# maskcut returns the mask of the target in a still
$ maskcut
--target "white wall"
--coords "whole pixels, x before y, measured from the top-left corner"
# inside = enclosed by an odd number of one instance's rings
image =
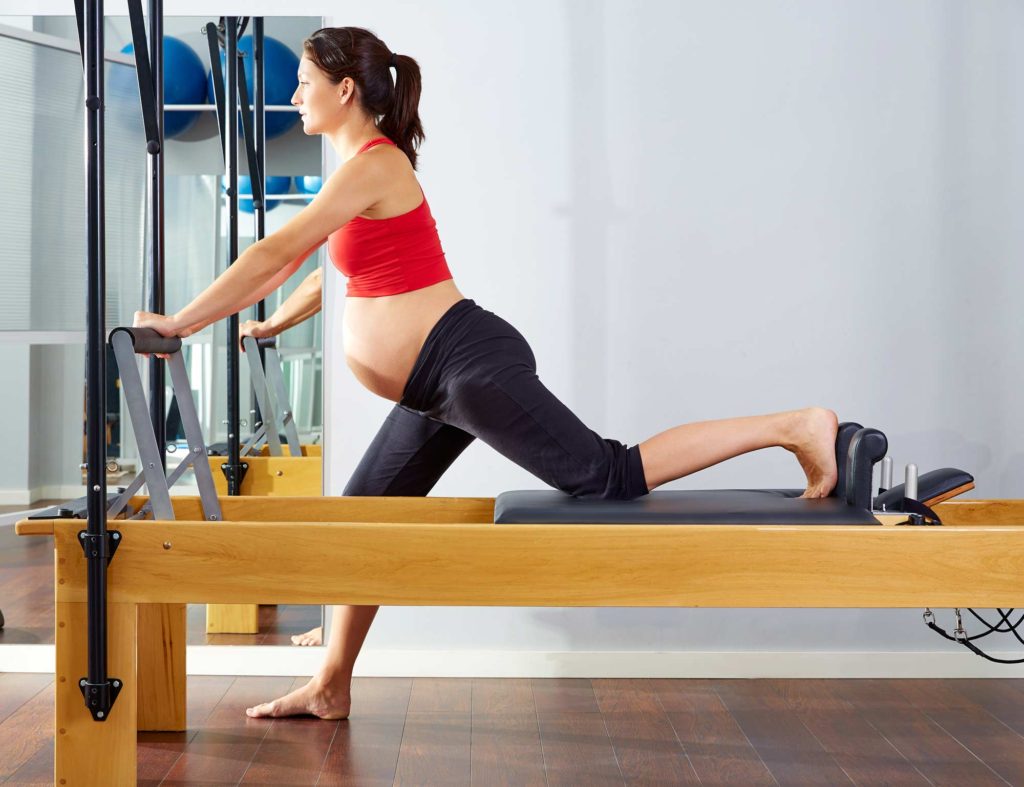
[[[327,20],[375,29],[395,51],[418,58],[424,73],[422,178],[455,279],[465,293],[518,326],[534,346],[542,379],[595,429],[631,444],[679,422],[822,404],[888,433],[895,462],[961,466],[977,475],[979,497],[1024,496],[1024,417],[1015,402],[1023,379],[1017,347],[1024,332],[1017,294],[1024,290],[1024,49],[1024,5],[1011,2],[650,2],[530,1],[504,6],[445,0],[377,3]],[[652,650],[955,650],[921,625],[918,611],[802,611],[393,608],[381,611],[367,649]],[[328,493],[338,494],[390,405],[359,388],[345,367],[339,340],[343,281],[330,276],[325,319]],[[482,444],[472,446],[437,486],[436,495],[485,495],[541,484]],[[777,448],[730,462],[675,484],[679,487],[797,486],[803,477],[792,458]]]
[[[28,347],[0,343],[0,367],[3,371],[5,383],[0,394],[0,413],[9,414],[4,420],[5,450],[0,453],[0,505],[22,505],[30,502],[27,490],[29,482],[28,463],[32,435],[28,419],[12,415],[28,412],[30,399],[29,381],[30,363],[30,353]]]

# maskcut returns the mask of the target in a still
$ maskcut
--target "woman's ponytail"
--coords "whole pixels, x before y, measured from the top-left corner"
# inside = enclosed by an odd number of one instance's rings
[[[425,137],[418,112],[418,107],[421,91],[421,73],[417,62],[409,56],[395,54],[390,57],[395,73],[392,105],[384,114],[379,124],[381,131],[393,141],[408,157],[415,169],[417,161],[417,149]]]

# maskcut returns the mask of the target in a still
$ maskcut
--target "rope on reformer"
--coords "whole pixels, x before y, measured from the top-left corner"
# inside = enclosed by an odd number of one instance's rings
[[[1017,632],[1024,620],[1024,612],[1013,622],[1010,617],[1016,609],[997,609],[1000,619],[995,626],[973,609],[967,608],[968,612],[976,618],[986,629],[982,633],[968,635],[963,625],[963,618],[960,607],[954,609],[956,625],[952,634],[935,623],[935,615],[930,608],[926,608],[923,617],[925,624],[931,629],[947,639],[961,644],[979,656],[993,662],[1003,664],[1017,664],[1024,663],[1024,657],[1016,659],[1002,659],[986,653],[972,642],[994,633],[1012,633],[1018,642],[1024,645],[1024,638]]]

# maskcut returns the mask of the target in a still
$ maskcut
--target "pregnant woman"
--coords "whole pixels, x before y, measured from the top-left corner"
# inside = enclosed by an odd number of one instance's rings
[[[249,248],[203,292],[173,317],[138,311],[134,325],[154,328],[165,336],[186,336],[257,302],[278,287],[326,240],[333,263],[348,279],[343,322],[343,340],[348,367],[369,390],[396,403],[346,486],[344,495],[423,496],[476,437],[553,487],[579,497],[623,500],[636,498],[665,483],[761,447],[781,446],[794,454],[808,479],[805,497],[826,497],[837,481],[834,447],[838,420],[831,410],[819,408],[680,425],[630,447],[591,431],[539,381],[531,347],[512,325],[463,296],[452,278],[428,203],[415,174],[417,149],[424,136],[417,111],[422,79],[415,59],[394,53],[375,34],[361,28],[324,28],[306,39],[292,103],[299,109],[305,133],[325,135],[342,162],[313,201],[282,228]],[[248,709],[250,717],[313,714],[331,720],[348,717],[353,665],[378,608],[369,606],[335,606],[324,666],[308,684],[286,696]],[[312,274],[266,323],[246,322],[242,334],[272,336],[314,314],[321,304],[319,272]],[[316,631],[302,641],[317,642]]]

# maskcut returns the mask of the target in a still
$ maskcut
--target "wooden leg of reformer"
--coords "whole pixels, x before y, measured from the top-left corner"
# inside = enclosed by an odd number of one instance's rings
[[[110,678],[122,681],[123,687],[105,721],[95,721],[87,708],[78,682],[87,675],[87,604],[78,602],[57,602],[56,607],[56,699],[55,722],[55,785],[134,785],[136,781],[136,734],[137,730],[136,663],[136,605],[128,603],[108,603],[108,670]]]
[[[258,621],[258,605],[246,604],[207,604],[206,630],[207,634],[222,633],[254,634],[259,632]]]
[[[137,609],[137,630],[138,730],[143,731],[184,731],[186,727],[186,604],[138,604]]]

